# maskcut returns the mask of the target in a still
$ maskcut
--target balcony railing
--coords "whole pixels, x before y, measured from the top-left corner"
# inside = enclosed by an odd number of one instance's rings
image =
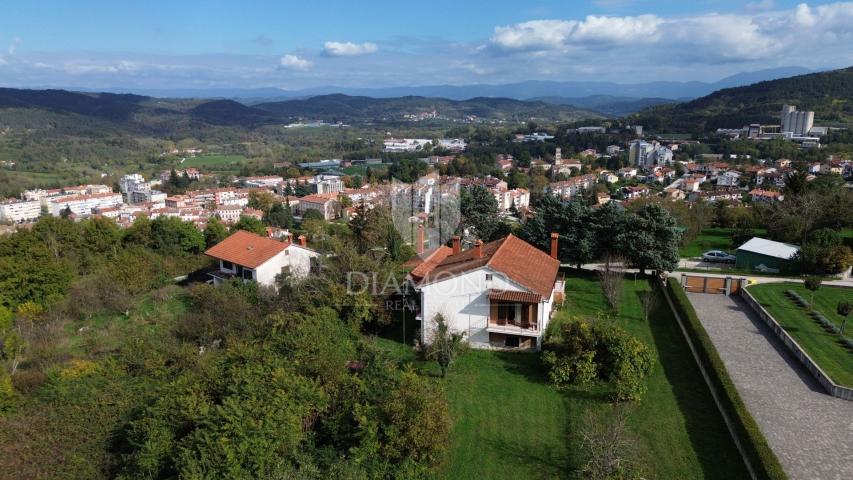
[[[538,324],[534,323],[522,324],[524,323],[512,323],[512,322],[490,319],[487,328],[488,332],[528,335],[538,335],[539,331]]]

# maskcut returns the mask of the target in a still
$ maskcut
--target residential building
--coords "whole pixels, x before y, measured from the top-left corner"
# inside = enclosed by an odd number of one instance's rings
[[[513,206],[518,210],[529,207],[530,203],[530,194],[528,190],[523,188],[516,188],[518,189],[506,190],[498,190],[492,191],[498,203],[498,209],[504,212],[511,210]]]
[[[548,187],[548,191],[567,200],[584,191],[592,189],[597,184],[597,176],[593,174],[588,174],[571,178],[567,180],[551,183]]]
[[[617,183],[619,180],[619,176],[609,171],[602,171],[600,174],[599,178],[603,181],[610,184]]]
[[[734,187],[738,186],[741,175],[739,172],[730,170],[718,175],[716,181],[717,186]]]
[[[337,216],[335,207],[337,202],[335,201],[336,195],[327,194],[323,195],[318,194],[316,195],[310,195],[299,198],[299,203],[297,207],[297,212],[299,216],[303,216],[308,210],[313,209],[319,211],[326,220],[333,220]]]
[[[238,222],[242,213],[243,208],[239,206],[234,206],[220,205],[215,209],[215,214],[223,223],[230,224]]]
[[[314,177],[313,182],[315,186],[316,193],[321,194],[338,193],[344,191],[345,186],[340,176],[327,174],[322,174]]]
[[[765,202],[780,201],[784,199],[784,196],[779,191],[767,190],[757,188],[750,191],[749,194],[753,202]]]
[[[629,164],[642,168],[654,165],[654,154],[656,147],[654,144],[646,142],[642,140],[636,140],[630,144],[629,153]]]
[[[117,193],[101,193],[103,194],[81,195],[77,195],[54,197],[49,200],[47,208],[49,213],[54,216],[60,216],[63,210],[70,209],[73,214],[79,217],[85,217],[91,215],[93,209],[99,209],[112,207],[122,205],[123,201],[122,195]]]
[[[205,252],[210,257],[219,261],[218,269],[210,274],[215,285],[232,278],[241,278],[245,281],[254,281],[263,286],[275,286],[277,277],[281,274],[288,274],[298,278],[304,278],[310,273],[313,259],[319,257],[319,253],[307,247],[305,236],[300,236],[296,245],[289,240],[289,236],[285,242],[239,230]]]
[[[37,220],[41,216],[42,206],[40,200],[28,200],[10,199],[5,201],[0,202],[0,223],[23,223]]]
[[[477,240],[472,248],[462,251],[459,236],[452,239],[452,249],[442,246],[421,258],[415,258],[409,280],[420,298],[421,340],[423,344],[430,344],[435,334],[435,316],[441,313],[451,331],[464,333],[464,338],[473,348],[492,349],[540,349],[543,333],[548,325],[554,304],[562,302],[564,285],[557,277],[560,263],[557,257],[557,234],[552,235],[551,256],[513,235],[487,244]]]

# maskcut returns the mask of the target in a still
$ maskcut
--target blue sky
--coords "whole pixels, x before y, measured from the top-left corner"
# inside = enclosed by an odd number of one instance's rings
[[[12,86],[74,86],[91,88],[256,87],[302,88],[323,85],[368,86],[485,83],[501,83],[533,79],[598,79],[631,83],[655,80],[715,80],[733,73],[781,66],[838,67],[853,64],[853,2],[793,2],[780,0],[647,2],[627,0],[513,2],[503,1],[223,1],[43,1],[37,0],[5,4],[0,20],[0,84]]]

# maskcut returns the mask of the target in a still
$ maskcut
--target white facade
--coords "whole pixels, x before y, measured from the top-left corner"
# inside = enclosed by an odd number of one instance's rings
[[[319,175],[314,178],[314,182],[316,187],[316,192],[319,194],[338,193],[343,191],[346,187],[340,177],[331,175]]]
[[[434,317],[440,313],[446,320],[450,329],[455,332],[464,332],[466,341],[474,348],[488,349],[494,347],[490,341],[490,333],[518,336],[534,339],[535,348],[541,348],[541,336],[549,321],[554,297],[553,292],[549,298],[544,298],[536,305],[535,328],[523,329],[511,325],[499,326],[489,324],[491,303],[488,295],[490,289],[528,292],[530,291],[500,273],[486,266],[455,276],[420,286],[422,326],[422,343],[430,344],[435,331]],[[557,288],[563,286],[558,282]]]
[[[259,188],[270,189],[274,188],[284,182],[283,177],[279,176],[262,176],[258,177],[249,177],[245,178],[243,182],[246,187],[251,188]]]
[[[654,164],[654,155],[655,147],[653,144],[639,140],[631,143],[629,151],[629,162],[633,165],[640,167],[650,166]]]
[[[97,209],[108,208],[123,205],[123,200],[122,195],[117,193],[109,193],[105,194],[101,194],[74,196],[67,196],[50,199],[48,203],[48,212],[54,216],[60,216],[63,210],[69,208],[71,212],[78,216],[88,216],[92,214],[92,209]]]
[[[0,222],[5,223],[22,223],[36,220],[41,216],[41,202],[38,200],[10,200],[0,204]]]
[[[724,186],[735,187],[739,185],[740,173],[733,171],[726,171],[718,176],[716,184],[719,186]]]
[[[249,268],[219,259],[219,271],[228,275],[242,278],[246,281],[255,281],[261,285],[274,287],[276,283],[276,277],[283,273],[289,273],[297,278],[306,278],[310,272],[312,258],[319,257],[319,253],[296,244],[290,244],[289,246],[256,268]],[[215,284],[221,283],[223,279],[213,274]]]
[[[421,150],[427,145],[432,143],[432,141],[428,139],[409,138],[399,139],[391,138],[384,141],[384,150],[387,152],[411,152]]]

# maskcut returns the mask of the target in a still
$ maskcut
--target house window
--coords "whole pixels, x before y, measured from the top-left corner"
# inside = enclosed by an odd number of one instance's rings
[[[289,250],[285,250],[285,256],[289,256],[290,255],[290,251]]]
[[[222,269],[225,270],[233,270],[234,268],[233,264],[230,262],[222,260]]]
[[[253,271],[249,269],[243,269],[242,274],[242,278],[248,280],[252,280],[253,278]]]
[[[488,282],[493,280],[493,274],[489,273],[486,273],[485,276],[485,280]]]

